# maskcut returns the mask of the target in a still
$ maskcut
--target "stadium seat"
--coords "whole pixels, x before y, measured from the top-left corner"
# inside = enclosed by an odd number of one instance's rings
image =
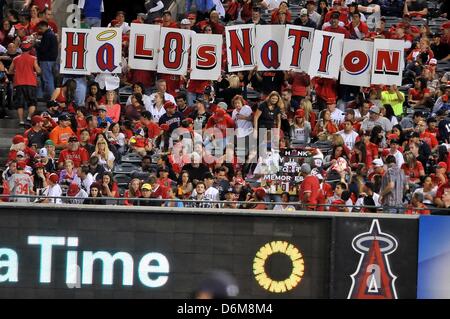
[[[135,153],[129,153],[122,156],[121,161],[123,163],[140,163],[142,162],[142,158],[139,154]]]
[[[134,172],[134,171],[138,171],[140,168],[139,166],[135,165],[132,163],[122,163],[115,166],[113,172],[115,174],[130,174]]]
[[[122,174],[118,174],[114,176],[114,178],[117,183],[119,187],[124,187],[126,188],[131,180],[132,179],[130,175]]]

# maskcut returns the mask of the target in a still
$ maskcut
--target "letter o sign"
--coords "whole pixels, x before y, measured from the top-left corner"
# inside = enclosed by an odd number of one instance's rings
[[[364,52],[362,51],[356,50],[348,53],[345,57],[343,61],[343,64],[346,71],[347,72],[352,75],[358,75],[364,73],[368,68],[370,64],[370,59],[368,55]]]

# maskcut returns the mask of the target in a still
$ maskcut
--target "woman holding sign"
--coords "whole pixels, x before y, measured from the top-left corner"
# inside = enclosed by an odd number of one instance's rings
[[[254,127],[253,135],[255,139],[258,137],[258,133],[259,129],[263,129],[270,130],[275,128],[280,129],[281,125],[281,108],[283,101],[281,97],[278,92],[274,91],[268,95],[265,101],[260,104],[255,114],[253,119]]]

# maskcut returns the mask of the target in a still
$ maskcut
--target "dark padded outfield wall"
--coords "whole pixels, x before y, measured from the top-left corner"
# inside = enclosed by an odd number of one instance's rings
[[[407,299],[416,298],[417,279],[418,219],[370,218],[336,218],[335,223],[335,255],[333,284],[334,298],[371,299]]]
[[[237,279],[241,298],[329,298],[331,225],[331,218],[279,217],[257,214],[235,214],[231,215],[193,212],[185,209],[183,213],[159,212],[142,212],[115,208],[108,211],[97,211],[90,207],[58,209],[29,207],[15,208],[1,206],[0,211],[2,217],[0,223],[0,298],[187,298],[203,275],[210,270],[221,269],[230,271]]]

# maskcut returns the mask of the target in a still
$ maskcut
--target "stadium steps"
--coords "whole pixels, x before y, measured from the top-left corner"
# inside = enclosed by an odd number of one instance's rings
[[[19,126],[17,119],[1,119],[0,122],[0,168],[3,168],[6,164],[8,155],[11,145],[12,138],[17,134],[22,135],[24,131],[24,128]]]

